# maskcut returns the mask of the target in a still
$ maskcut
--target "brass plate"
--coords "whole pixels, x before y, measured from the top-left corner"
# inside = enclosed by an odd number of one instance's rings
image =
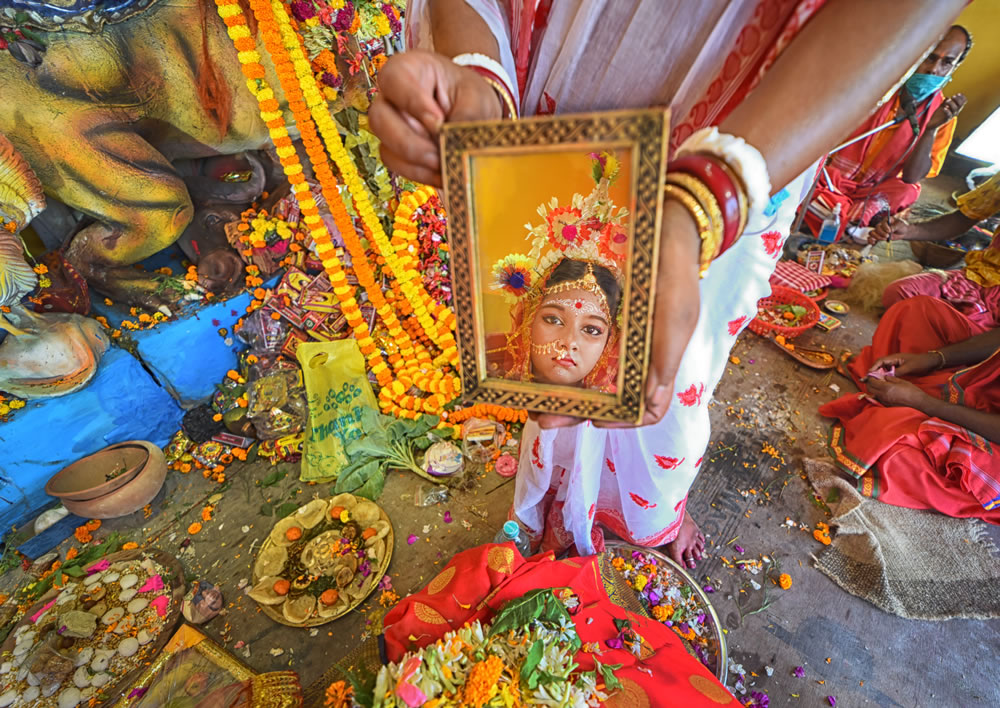
[[[376,504],[379,508],[380,518],[389,524],[389,533],[385,536],[386,546],[386,551],[384,559],[377,569],[373,571],[369,578],[371,585],[362,596],[354,601],[338,614],[323,618],[317,616],[309,619],[302,623],[293,623],[288,621],[280,609],[281,605],[274,606],[257,603],[263,613],[276,622],[287,626],[307,628],[323,625],[342,617],[366,600],[377,587],[377,583],[387,571],[392,555],[394,547],[394,531],[391,521],[383,508]],[[254,569],[259,555],[266,549],[275,545],[270,541],[270,530],[254,559]],[[260,579],[254,570],[252,577],[252,585],[256,585]],[[298,510],[291,512],[289,516],[296,514]]]

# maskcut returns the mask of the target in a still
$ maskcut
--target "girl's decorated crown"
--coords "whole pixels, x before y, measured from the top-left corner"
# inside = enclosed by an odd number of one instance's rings
[[[551,270],[565,258],[590,263],[586,277],[565,284],[565,288],[598,289],[593,273],[593,264],[609,269],[621,283],[628,250],[628,229],[624,224],[629,212],[624,208],[616,208],[609,196],[609,189],[619,175],[619,160],[609,152],[589,154],[593,162],[592,174],[596,183],[592,192],[585,197],[578,193],[573,195],[570,205],[560,207],[556,198],[537,208],[544,222],[536,226],[525,224],[531,244],[529,254],[512,253],[500,259],[493,267],[491,289],[501,291],[509,301],[514,302],[543,286]],[[589,277],[588,283],[581,282]]]

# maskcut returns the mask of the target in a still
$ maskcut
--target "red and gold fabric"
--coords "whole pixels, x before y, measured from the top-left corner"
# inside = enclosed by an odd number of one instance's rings
[[[569,587],[580,599],[580,609],[573,617],[576,630],[583,644],[598,643],[602,650],[597,659],[603,664],[623,664],[615,673],[624,686],[606,704],[610,706],[684,706],[692,708],[740,705],[713,675],[685,650],[678,636],[664,624],[629,613],[611,602],[604,591],[596,556],[555,561],[553,554],[542,554],[526,559],[509,543],[484,545],[458,553],[423,590],[402,600],[385,618],[385,646],[389,660],[397,661],[408,651],[425,647],[447,633],[477,619],[487,624],[504,604],[535,589]],[[644,643],[639,657],[624,649],[609,649],[604,642],[619,636],[613,620],[629,619]],[[581,650],[575,658],[583,672],[595,669],[595,655]]]

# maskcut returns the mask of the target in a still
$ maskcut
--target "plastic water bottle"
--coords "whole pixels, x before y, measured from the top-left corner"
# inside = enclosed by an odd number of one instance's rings
[[[838,202],[835,206],[831,214],[822,223],[817,239],[823,243],[832,243],[836,240],[840,226],[841,206]]]
[[[514,542],[515,546],[524,557],[528,557],[531,555],[530,548],[530,543],[527,534],[517,521],[511,520],[505,522],[501,530],[496,536],[494,540],[495,543],[504,543],[510,541]]]

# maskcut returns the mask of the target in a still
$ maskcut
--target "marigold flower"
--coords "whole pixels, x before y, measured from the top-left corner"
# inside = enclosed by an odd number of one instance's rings
[[[77,557],[79,550],[75,547],[71,547],[67,552],[65,558],[67,562]]]
[[[779,577],[778,585],[784,590],[790,589],[793,583],[793,581],[790,575],[786,573],[782,573]]]
[[[188,534],[194,535],[198,533],[202,530],[202,524],[199,522],[195,522],[190,524],[187,530]]]
[[[138,544],[135,542],[128,542],[122,545],[122,550],[133,550],[138,548]]]

